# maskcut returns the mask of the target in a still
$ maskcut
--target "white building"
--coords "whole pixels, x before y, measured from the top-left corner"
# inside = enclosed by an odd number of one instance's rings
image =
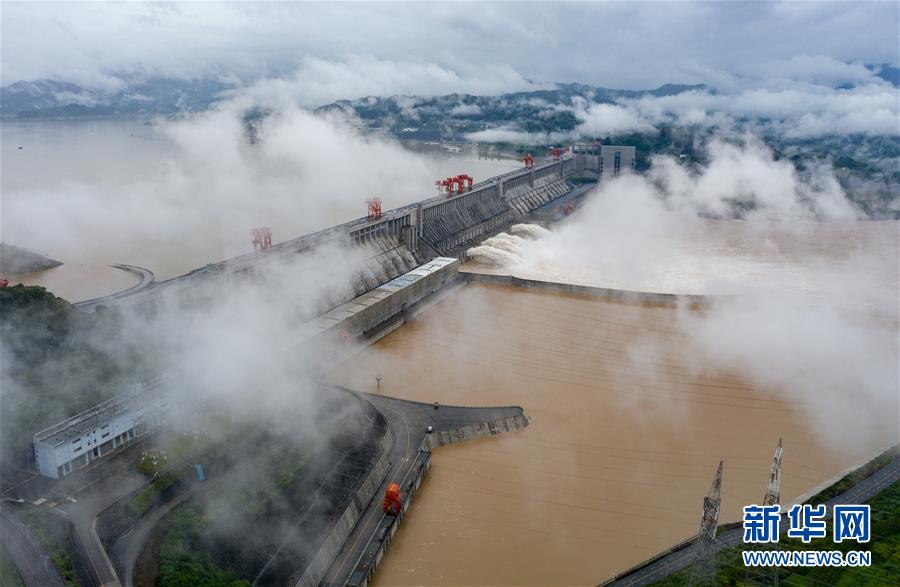
[[[160,379],[133,384],[130,390],[34,435],[34,448],[38,471],[45,476],[58,479],[123,446],[142,436],[159,424],[162,414],[167,407],[167,398]]]

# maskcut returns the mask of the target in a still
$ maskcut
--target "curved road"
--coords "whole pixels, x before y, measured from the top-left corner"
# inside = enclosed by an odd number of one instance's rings
[[[138,276],[140,280],[138,284],[121,291],[104,296],[90,299],[75,303],[74,306],[83,311],[87,311],[92,312],[99,306],[114,300],[131,295],[148,287],[154,282],[155,278],[153,272],[148,269],[136,266],[123,264],[113,264],[112,267],[129,272]]]
[[[604,586],[635,586],[651,584],[685,568],[693,562],[695,554],[694,541],[683,547],[645,565],[638,567],[602,584]],[[893,459],[890,463],[856,485],[826,503],[827,511],[826,518],[831,519],[833,505],[845,503],[866,503],[892,484],[900,481],[900,456]],[[720,533],[717,538],[723,548],[741,546],[743,539],[743,528],[739,526]],[[783,533],[787,531],[787,524],[782,524]]]

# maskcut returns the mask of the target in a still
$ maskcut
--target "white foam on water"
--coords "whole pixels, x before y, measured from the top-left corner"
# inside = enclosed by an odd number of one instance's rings
[[[511,234],[531,239],[538,239],[549,234],[549,230],[539,225],[533,224],[521,223],[513,225],[510,229]]]

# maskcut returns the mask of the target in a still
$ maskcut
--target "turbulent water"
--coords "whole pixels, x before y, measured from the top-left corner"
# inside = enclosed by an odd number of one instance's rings
[[[522,265],[526,260],[523,254],[523,247],[528,240],[536,240],[547,235],[550,231],[538,225],[530,224],[516,224],[511,227],[509,233],[503,232],[487,239],[477,246],[470,248],[467,252],[468,258],[475,263],[493,267],[510,269]]]
[[[815,291],[820,284],[823,267],[834,266],[835,262],[852,262],[855,255],[861,255],[874,262],[873,272],[884,287],[894,287],[900,223],[893,221],[870,221],[850,223],[792,223],[752,224],[740,222],[700,220],[673,233],[656,238],[657,242],[648,245],[652,253],[635,249],[630,251],[605,251],[602,246],[568,238],[557,229],[550,231],[535,225],[518,225],[511,230],[512,234],[501,233],[468,250],[466,270],[626,290],[695,294],[732,294],[763,283],[792,290]]]
[[[513,225],[510,229],[510,232],[514,235],[535,239],[545,236],[551,231],[539,225],[522,223]]]

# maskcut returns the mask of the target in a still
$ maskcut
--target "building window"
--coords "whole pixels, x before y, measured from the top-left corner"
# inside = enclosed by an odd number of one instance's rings
[[[619,175],[621,166],[621,151],[616,151],[614,158],[614,175]]]

